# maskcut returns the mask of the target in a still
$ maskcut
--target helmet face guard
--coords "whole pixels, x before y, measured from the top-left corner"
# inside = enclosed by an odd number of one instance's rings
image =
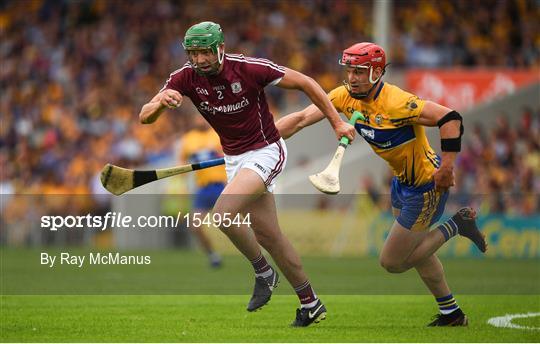
[[[385,71],[384,68],[381,75],[377,79],[373,80],[373,66],[354,66],[342,63],[342,60],[339,60],[339,64],[348,67],[352,67],[360,69],[369,69],[369,83],[372,85],[367,92],[352,92],[351,86],[347,80],[343,80],[343,84],[346,88],[352,98],[357,99],[363,99],[369,96],[372,91],[377,85]]]
[[[387,65],[386,62],[384,50],[378,45],[371,43],[358,43],[343,51],[342,58],[337,62],[343,66],[369,70],[368,81],[372,85],[367,92],[359,93],[355,93],[351,91],[351,87],[348,81],[343,82],[349,93],[354,99],[362,99],[367,97],[372,91],[381,79],[384,74]],[[374,69],[381,66],[382,70],[381,75],[374,80]]]
[[[188,54],[189,61],[197,73],[201,75],[214,75],[218,73],[220,67],[223,62],[225,53],[223,45],[224,43],[224,36],[220,25],[212,22],[201,22],[203,23],[196,24],[189,28],[186,32],[182,45],[186,52],[193,50],[211,50],[217,57],[217,61],[211,65],[211,69],[207,71],[201,70]]]

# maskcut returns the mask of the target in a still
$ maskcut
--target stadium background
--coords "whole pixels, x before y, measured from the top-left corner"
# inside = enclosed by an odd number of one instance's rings
[[[191,178],[176,177],[144,187],[129,195],[111,198],[100,186],[97,174],[106,162],[125,167],[154,167],[174,165],[183,133],[189,129],[193,106],[169,112],[149,127],[137,123],[140,107],[160,89],[170,73],[187,59],[179,42],[189,25],[204,20],[217,21],[224,29],[227,51],[266,58],[301,71],[317,80],[328,92],[345,78],[337,62],[343,49],[359,41],[374,40],[384,46],[391,64],[384,79],[419,95],[451,106],[464,114],[466,127],[465,146],[457,161],[455,189],[447,207],[448,215],[461,204],[472,204],[480,210],[480,222],[489,239],[487,258],[482,258],[465,239],[453,240],[440,251],[451,271],[459,271],[464,258],[467,265],[503,269],[496,285],[465,283],[462,293],[539,294],[540,222],[540,12],[537,0],[493,1],[180,1],[4,1],[0,7],[0,110],[2,114],[0,130],[1,194],[2,294],[153,293],[196,293],[198,280],[193,278],[187,288],[169,289],[143,284],[140,291],[131,282],[139,270],[130,270],[126,282],[111,290],[96,274],[96,288],[87,285],[84,277],[68,273],[51,277],[32,260],[41,249],[116,250],[155,252],[158,261],[183,260],[181,267],[192,270],[186,262],[193,263],[206,281],[214,281],[197,261],[196,246],[185,230],[92,231],[88,230],[49,232],[39,228],[39,215],[102,214],[110,210],[133,215],[173,214],[190,209]],[[342,172],[342,194],[333,198],[317,194],[307,181],[307,176],[324,168],[337,144],[328,124],[321,123],[307,129],[288,141],[289,162],[277,189],[281,226],[306,260],[308,271],[317,269],[315,262],[334,262],[318,273],[337,278],[321,288],[328,294],[375,293],[382,283],[350,279],[337,266],[354,266],[377,270],[376,258],[389,226],[389,171],[359,138],[347,151]],[[267,88],[273,113],[278,117],[304,107],[308,100],[297,92]],[[221,233],[210,231],[219,251],[225,253],[231,268],[243,263]],[[403,283],[404,293],[423,293],[419,280]],[[167,278],[182,284],[169,272],[179,266],[170,266],[157,283],[168,284]],[[230,281],[230,293],[250,293]],[[431,142],[438,148],[438,131],[430,130]],[[400,293],[385,284],[380,293]],[[68,278],[63,286],[53,285],[60,276]],[[476,274],[472,267],[467,276]]]

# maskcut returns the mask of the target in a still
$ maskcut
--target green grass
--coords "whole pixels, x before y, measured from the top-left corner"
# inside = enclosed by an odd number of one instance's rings
[[[66,266],[50,269],[39,264],[39,250],[1,249],[0,341],[6,342],[301,342],[540,342],[540,331],[499,328],[486,324],[489,318],[507,314],[540,312],[540,268],[537,260],[461,259],[443,260],[449,283],[458,302],[470,318],[470,326],[466,328],[425,328],[437,307],[414,271],[396,275],[384,272],[375,258],[348,258],[304,257],[303,262],[314,287],[328,308],[328,320],[307,329],[292,329],[287,326],[293,319],[298,300],[284,279],[269,305],[259,312],[249,313],[245,311],[253,281],[251,267],[239,256],[226,256],[224,269],[216,271],[209,269],[204,255],[184,251],[122,252],[126,254],[151,254],[153,264],[142,266],[88,266],[81,268]],[[533,327],[540,327],[540,318],[514,319],[515,324]],[[42,249],[52,254],[60,251],[85,254],[87,249]]]
[[[450,342],[534,342],[540,339],[540,331],[496,328],[486,324],[488,318],[498,315],[528,311],[538,311],[538,304],[532,305],[530,296],[463,296],[458,299],[470,318],[470,326],[466,328],[426,328],[425,325],[435,310],[430,296],[344,296],[325,295],[323,299],[329,311],[327,320],[317,325],[302,329],[294,329],[287,326],[292,319],[296,300],[293,296],[275,296],[269,305],[255,313],[248,313],[244,309],[248,296],[163,296],[118,296],[3,296],[1,322],[2,341],[7,342],[191,342],[292,342]]]
[[[524,318],[514,319],[512,322],[512,323],[518,325],[528,327],[535,327],[540,329],[540,316],[535,317]]]
[[[226,256],[224,262],[224,269],[213,271],[208,268],[207,261],[203,254],[186,251],[179,251],[121,252],[125,254],[149,254],[153,262],[149,265],[86,265],[82,268],[71,266],[59,266],[50,268],[40,264],[40,252],[45,251],[51,254],[70,252],[74,254],[87,254],[89,249],[2,249],[0,289],[2,294],[144,294],[150,295],[163,294],[202,294],[209,295],[222,294],[245,295],[251,292],[253,275],[251,267],[242,256]],[[303,257],[302,261],[310,279],[319,293],[328,295],[381,294],[401,295],[416,294],[426,295],[427,290],[414,270],[401,274],[389,274],[381,268],[376,258]],[[492,294],[540,294],[540,265],[536,259],[443,259],[447,279],[454,293],[479,295]],[[282,283],[277,293],[290,295],[294,290],[286,283]]]

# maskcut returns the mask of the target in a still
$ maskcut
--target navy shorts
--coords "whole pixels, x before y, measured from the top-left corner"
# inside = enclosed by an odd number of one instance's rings
[[[448,191],[440,192],[436,191],[434,181],[419,187],[408,186],[400,183],[395,176],[392,181],[391,196],[392,207],[401,211],[396,219],[399,224],[408,229],[414,231],[418,231],[427,230],[440,219],[443,213],[448,196]]]
[[[203,210],[208,210],[212,209],[214,205],[226,185],[223,183],[213,183],[205,186],[201,188],[199,188],[195,195],[193,206],[194,206],[194,209]]]

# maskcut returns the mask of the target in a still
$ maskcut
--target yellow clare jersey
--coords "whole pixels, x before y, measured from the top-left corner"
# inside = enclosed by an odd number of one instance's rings
[[[223,155],[219,137],[212,128],[204,131],[196,130],[192,130],[181,137],[183,138],[180,151],[180,160],[184,162],[191,163],[199,162],[222,157]],[[222,165],[200,170],[195,172],[195,179],[198,187],[203,187],[213,183],[226,183],[227,179],[224,167]]]
[[[433,172],[440,164],[440,159],[429,144],[423,126],[416,124],[426,102],[416,96],[388,83],[381,82],[377,87],[375,95],[372,99],[364,101],[352,98],[344,86],[340,86],[329,93],[329,97],[335,108],[350,118],[354,111],[360,111],[367,119],[358,121],[355,126],[357,131],[370,145],[374,152],[388,162],[399,181],[405,185],[417,187],[432,181]]]

